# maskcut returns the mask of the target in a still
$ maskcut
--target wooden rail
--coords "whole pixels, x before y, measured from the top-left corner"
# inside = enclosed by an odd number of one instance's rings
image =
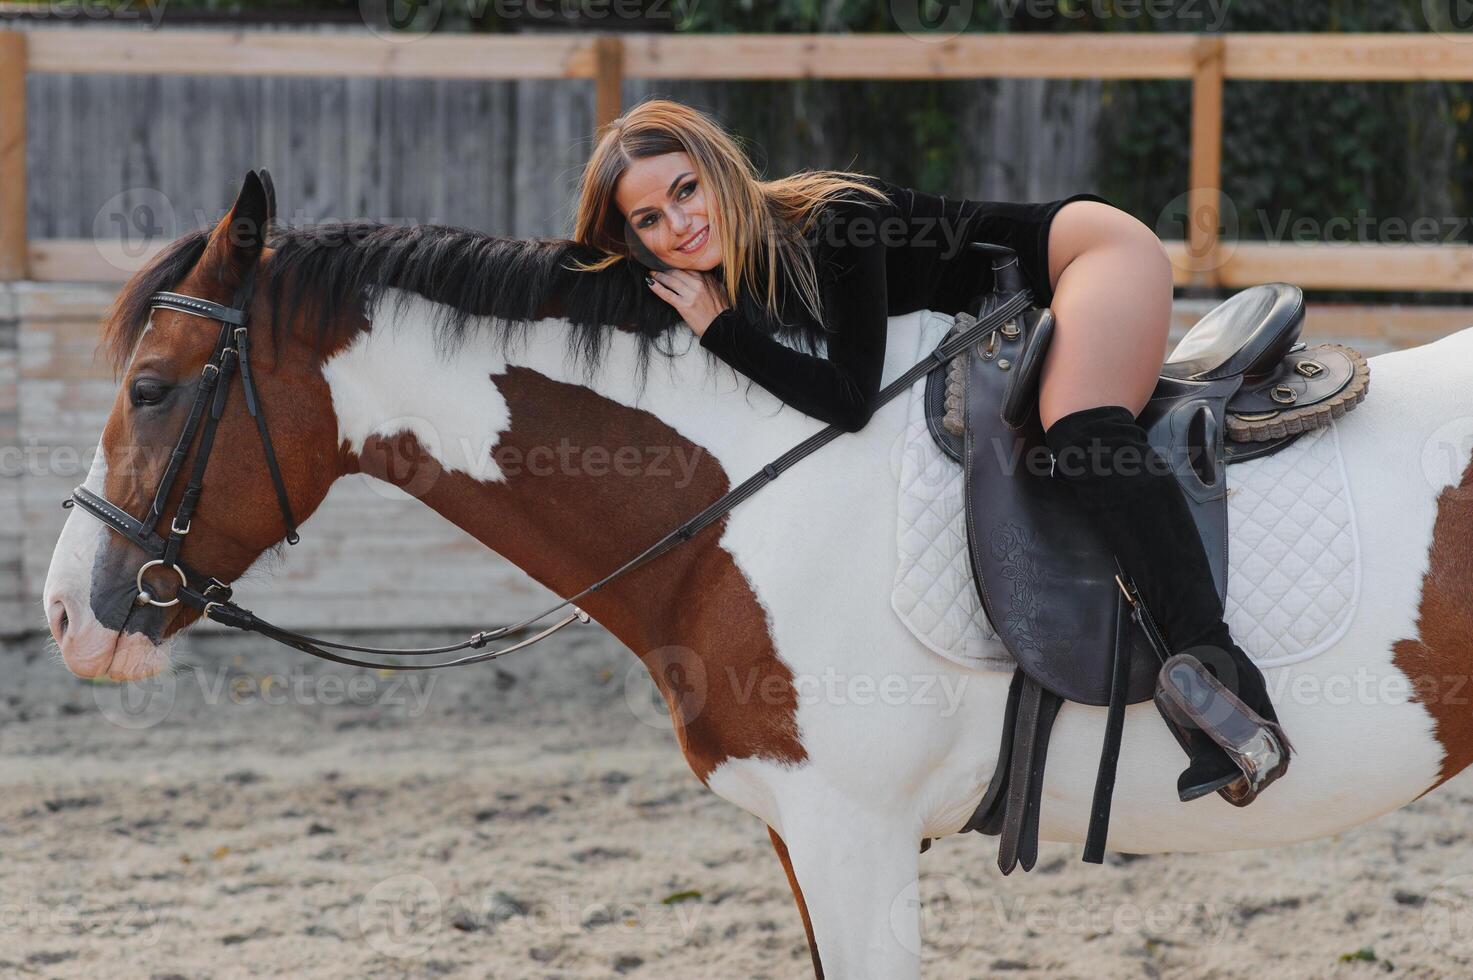
[[[623,78],[734,79],[963,79],[997,77],[1140,79],[1184,79],[1192,82],[1191,154],[1186,239],[1170,244],[1180,285],[1232,287],[1272,279],[1292,280],[1308,288],[1473,291],[1473,246],[1224,243],[1221,236],[1223,95],[1228,80],[1369,81],[1473,80],[1473,47],[1433,34],[1006,35],[969,33],[936,42],[901,34],[766,35],[598,34],[430,37],[400,44],[372,36],[216,31],[57,30],[24,33],[0,30],[0,281],[28,278],[109,281],[127,275],[92,242],[60,240],[27,242],[25,231],[25,79],[28,72],[370,77],[508,80],[529,78],[591,80],[599,130],[620,113]]]
[[[28,250],[26,224],[26,101],[27,35],[16,32],[0,33],[0,282],[27,278]]]

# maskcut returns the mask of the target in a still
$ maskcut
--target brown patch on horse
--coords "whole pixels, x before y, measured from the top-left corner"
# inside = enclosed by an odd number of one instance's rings
[[[1473,694],[1470,672],[1473,668],[1473,605],[1468,601],[1473,592],[1473,461],[1468,465],[1458,485],[1445,487],[1438,498],[1427,571],[1423,578],[1417,622],[1418,638],[1398,640],[1393,646],[1393,661],[1412,682],[1413,700],[1423,704],[1433,717],[1436,737],[1443,747],[1444,755],[1438,780],[1420,795],[1424,795],[1473,763],[1473,711],[1468,707]]]
[[[824,974],[813,930],[809,912],[794,870],[789,852],[784,841],[770,825],[768,831],[774,848],[781,862],[791,890],[796,900],[805,931],[817,980],[824,980]]]
[[[510,406],[511,429],[500,436],[493,454],[507,479],[487,483],[444,468],[409,434],[367,440],[357,467],[401,486],[561,596],[571,595],[605,576],[727,491],[731,483],[717,460],[649,412],[624,406],[583,387],[556,381],[530,369],[513,366],[492,378]],[[579,604],[642,659],[667,702],[681,747],[693,771],[703,782],[727,758],[760,758],[787,765],[807,759],[796,725],[797,696],[791,671],[776,655],[765,612],[741,569],[719,544],[724,518],[679,547],[616,580]]]

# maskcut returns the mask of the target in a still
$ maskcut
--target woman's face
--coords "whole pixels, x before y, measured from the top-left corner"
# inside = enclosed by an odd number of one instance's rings
[[[689,155],[682,151],[636,160],[620,178],[615,191],[616,204],[645,247],[660,261],[673,268],[701,271],[710,271],[720,264],[722,258],[713,215],[708,213],[706,197]]]

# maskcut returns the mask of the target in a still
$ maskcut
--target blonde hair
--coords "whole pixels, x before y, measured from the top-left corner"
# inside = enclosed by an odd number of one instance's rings
[[[635,248],[642,248],[635,231],[620,212],[614,198],[617,182],[636,160],[682,151],[691,158],[709,207],[718,215],[717,225],[722,254],[721,267],[728,301],[735,306],[740,290],[764,297],[764,305],[776,320],[779,316],[779,272],[785,273],[813,318],[823,324],[817,277],[812,258],[803,241],[822,205],[853,189],[886,201],[883,191],[851,178],[865,175],[809,169],[779,179],[761,180],[736,138],[707,113],[670,99],[647,99],[610,123],[603,131],[584,171],[572,238],[608,255],[593,263],[574,262],[576,271],[598,271],[636,256]],[[759,269],[766,269],[765,283],[757,281]]]

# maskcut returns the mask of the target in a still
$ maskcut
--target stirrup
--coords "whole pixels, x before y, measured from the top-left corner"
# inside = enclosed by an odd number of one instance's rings
[[[1188,654],[1178,654],[1169,658],[1160,669],[1155,700],[1160,710],[1179,724],[1199,729],[1224,749],[1242,771],[1243,777],[1217,789],[1218,794],[1235,806],[1247,806],[1257,798],[1258,794],[1286,771],[1292,746],[1278,724],[1263,718],[1209,672],[1199,659]]]

